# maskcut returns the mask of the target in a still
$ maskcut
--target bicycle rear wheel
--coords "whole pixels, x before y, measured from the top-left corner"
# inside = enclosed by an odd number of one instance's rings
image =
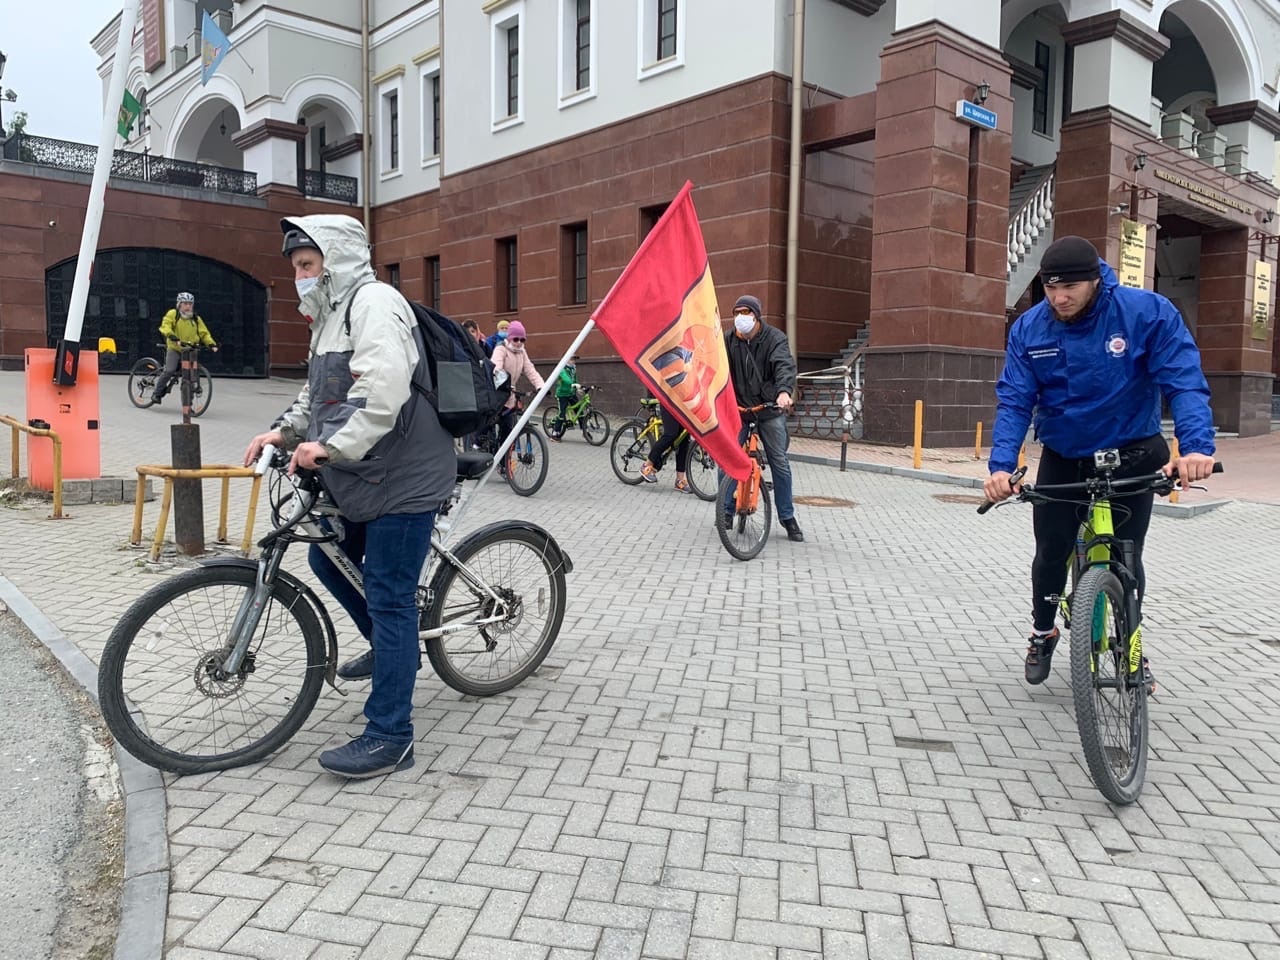
[[[544,483],[548,468],[548,450],[545,438],[535,429],[526,425],[514,441],[507,454],[507,480],[512,489],[520,496],[532,496]]]
[[[559,415],[559,411],[558,406],[549,406],[544,409],[542,416],[542,426],[544,431],[550,436],[553,432],[553,426]]]
[[[716,498],[718,465],[701,445],[691,439],[687,475],[691,488],[697,497],[705,501],[712,501]]]
[[[153,358],[145,357],[138,360],[131,368],[128,379],[128,390],[130,400],[135,407],[146,409],[154,404],[153,394],[159,371],[159,365]]]
[[[588,443],[594,446],[601,446],[608,440],[610,433],[610,425],[608,419],[602,414],[595,410],[589,410],[580,420],[584,437]]]
[[[204,367],[200,366],[197,371],[197,378],[194,384],[193,395],[191,399],[191,415],[198,418],[207,410],[212,397],[213,387],[212,377]]]
[[[652,442],[647,430],[648,422],[635,419],[627,419],[619,425],[610,448],[610,462],[615,474],[624,484],[635,485],[642,482],[641,469],[648,457]]]
[[[1142,664],[1140,629],[1131,635],[1126,623],[1124,588],[1116,575],[1104,567],[1092,567],[1082,574],[1072,600],[1071,673],[1077,723],[1089,773],[1101,793],[1115,804],[1130,804],[1138,798],[1145,780],[1149,729],[1147,691]]]
[[[218,665],[231,646],[231,627],[242,602],[254,588],[258,570],[250,566],[207,566],[178,574],[149,590],[126,611],[107,640],[99,671],[99,698],[105,721],[118,742],[131,754],[151,766],[181,774],[220,770],[260,761],[284,744],[304,723],[319,695],[326,664],[324,632],[310,604],[287,581],[276,580],[241,669],[234,675],[224,675]]]
[[[488,696],[509,690],[531,675],[548,655],[562,625],[566,602],[565,574],[559,551],[544,532],[512,525],[487,528],[473,533],[452,551],[462,567],[442,561],[429,585],[431,604],[423,616],[425,629],[473,622],[493,615],[497,606],[485,586],[498,595],[506,606],[505,618],[483,626],[468,626],[426,641],[427,656],[442,681],[465,696]]]
[[[763,482],[756,509],[753,513],[725,512],[723,504],[736,495],[738,481],[727,475],[721,482],[718,489],[716,511],[716,528],[724,548],[736,559],[746,561],[758,555],[767,541],[771,527],[772,507],[767,486]]]

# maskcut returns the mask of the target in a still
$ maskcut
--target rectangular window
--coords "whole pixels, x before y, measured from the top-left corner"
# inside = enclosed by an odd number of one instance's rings
[[[400,264],[387,264],[387,282],[397,290],[401,289],[401,281]]]
[[[677,29],[677,0],[658,0],[656,61],[660,61],[676,55]]]
[[[589,88],[591,76],[591,0],[577,0],[575,39],[576,54],[575,71],[576,82],[574,89],[580,91]]]
[[[389,169],[399,169],[399,126],[398,93],[392,93],[387,96],[389,121],[388,125],[389,137]]]
[[[401,88],[400,82],[398,78],[382,89],[379,97],[378,126],[378,142],[376,152],[381,171],[384,178],[390,175],[398,175],[400,171],[400,127],[399,96]]]
[[[588,227],[586,222],[564,226],[561,230],[561,304],[566,305],[581,305],[587,303],[588,271]]]
[[[326,145],[326,127],[323,123],[315,127],[316,159],[316,167],[321,173],[325,172],[325,163],[324,152]]]
[[[431,103],[432,117],[431,138],[432,155],[438,156],[440,154],[441,136],[440,89],[440,77],[438,73],[430,79]]]
[[[436,310],[440,310],[441,297],[440,276],[440,259],[437,255],[425,258],[426,295],[425,300],[427,305]]]
[[[1050,113],[1051,60],[1051,48],[1045,43],[1038,41],[1035,44],[1035,66],[1037,74],[1036,85],[1033,91],[1033,132],[1049,135]]]
[[[496,243],[496,267],[497,305],[496,312],[503,313],[518,311],[518,254],[517,241],[515,237],[500,238]]]
[[[506,96],[507,116],[517,116],[519,109],[519,27],[517,23],[506,30]]]
[[[640,233],[639,240],[643,241],[651,231],[669,207],[669,203],[663,203],[657,205],[641,208],[640,213]]]
[[[421,117],[420,136],[422,166],[438,163],[442,144],[441,80],[440,59],[437,55],[425,60],[419,64]]]

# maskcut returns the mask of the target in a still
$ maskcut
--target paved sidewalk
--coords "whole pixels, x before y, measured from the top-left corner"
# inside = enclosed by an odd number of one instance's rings
[[[168,849],[151,874],[166,881],[164,957],[437,958],[975,958],[1280,958],[1280,736],[1276,719],[1280,507],[1236,501],[1191,520],[1156,517],[1149,541],[1149,642],[1161,680],[1147,788],[1139,805],[1119,811],[1102,802],[1083,769],[1064,662],[1040,689],[1020,681],[1031,517],[1019,506],[976,517],[971,490],[797,462],[796,493],[845,506],[800,506],[806,544],[775,538],[753,563],[729,559],[711,529],[711,505],[671,492],[669,475],[654,487],[622,487],[607,466],[607,453],[573,438],[552,448],[551,477],[533,499],[489,488],[467,522],[519,515],[547,526],[575,560],[561,639],[539,674],[506,696],[464,699],[424,673],[416,691],[416,767],[375,783],[347,784],[319,771],[315,755],[359,730],[363,685],[343,699],[327,689],[300,735],[268,762],[223,774],[164,779]],[[94,662],[122,609],[165,574],[127,544],[129,506],[81,505],[56,523],[45,504],[0,510],[0,569]],[[206,462],[232,462],[292,389],[281,382],[221,382],[201,427]],[[169,411],[137,411],[125,405],[123,379],[103,379],[104,471],[166,460]],[[21,415],[21,377],[0,373],[0,410]],[[233,490],[233,525],[243,514],[247,484]],[[338,622],[344,655],[358,648],[349,625]],[[307,568],[300,550],[285,562],[302,576]]]

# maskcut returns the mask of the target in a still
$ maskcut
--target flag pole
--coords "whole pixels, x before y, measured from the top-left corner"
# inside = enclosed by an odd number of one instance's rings
[[[124,0],[111,78],[106,97],[104,115],[96,162],[91,183],[82,236],[64,334],[57,347],[54,368],[54,383],[63,386],[74,386],[77,378],[81,335],[93,264],[97,249],[104,208],[106,188],[116,142],[119,113],[123,98],[134,30],[137,20],[139,0]]]
[[[494,457],[493,464],[480,480],[472,494],[478,493],[497,469],[519,433],[532,417],[539,404],[554,385],[560,373],[595,326],[594,319],[590,317],[552,371],[544,380],[544,384],[526,405],[523,413],[504,442],[500,446]],[[453,526],[456,526],[465,510],[466,503],[460,506],[458,514],[453,518]]]

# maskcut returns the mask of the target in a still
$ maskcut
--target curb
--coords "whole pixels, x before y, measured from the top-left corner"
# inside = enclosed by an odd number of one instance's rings
[[[112,752],[120,773],[122,794],[125,801],[124,876],[114,960],[152,960],[162,955],[170,877],[164,784],[160,773],[115,746]],[[0,575],[0,598],[28,629],[55,656],[64,669],[97,706],[97,667],[10,581]]]
[[[846,469],[971,488],[980,490],[983,485],[982,479],[967,476],[868,462],[847,460]],[[1153,505],[1153,514],[1181,519],[1190,519],[1235,501],[1224,499],[1199,501],[1189,504],[1174,504],[1158,498]],[[788,460],[840,468],[840,459],[813,454],[796,453],[788,451]]]

